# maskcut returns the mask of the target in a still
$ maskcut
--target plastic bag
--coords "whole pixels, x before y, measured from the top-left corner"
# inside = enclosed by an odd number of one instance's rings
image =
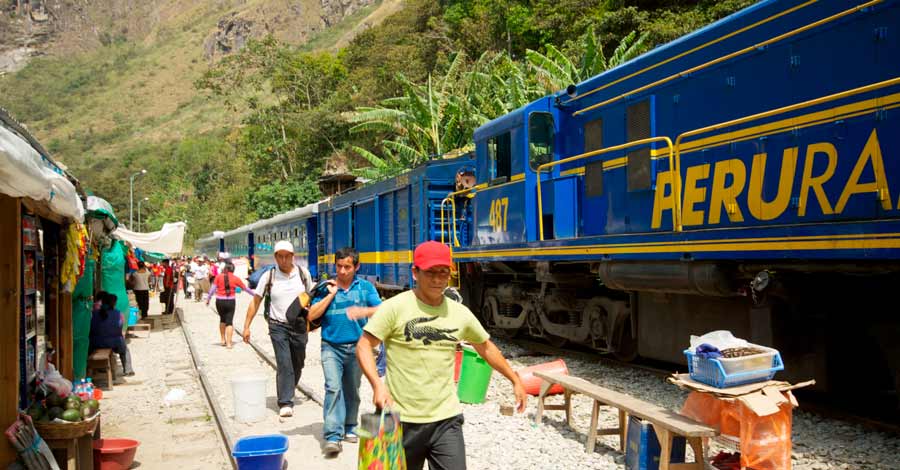
[[[745,340],[734,337],[732,333],[726,330],[718,330],[707,333],[702,336],[691,335],[690,340],[690,350],[695,351],[698,346],[705,343],[712,345],[721,350],[732,348],[746,347],[749,343]]]
[[[69,396],[72,391],[72,383],[60,374],[55,368],[52,363],[48,362],[46,368],[41,371],[41,382],[47,387],[60,396]]]
[[[777,413],[765,416],[758,416],[751,410],[742,404],[738,403],[741,411],[740,436],[741,467],[759,470],[790,470],[792,465],[791,456],[792,443],[791,439],[792,417],[792,404],[788,402],[780,405]]]
[[[383,410],[380,414],[361,415],[361,425],[358,429],[359,442],[358,451],[358,470],[407,470],[405,454],[402,442],[402,427],[400,423],[398,414]],[[375,415],[379,425],[370,427],[367,423],[375,421]]]
[[[708,393],[692,391],[688,396],[681,410],[680,414],[717,429],[722,434],[738,438],[740,435],[742,418],[740,405],[737,400],[725,400]]]

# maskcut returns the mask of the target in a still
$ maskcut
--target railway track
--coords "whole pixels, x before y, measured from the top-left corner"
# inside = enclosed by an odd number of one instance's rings
[[[858,411],[848,409],[840,403],[824,394],[799,390],[794,393],[798,394],[802,403],[801,410],[817,415],[823,418],[837,420],[859,425],[872,430],[900,435],[900,423],[884,418],[883,409],[875,408],[868,409],[864,408]],[[660,361],[640,360],[636,362],[624,362],[607,355],[583,350],[561,348],[530,339],[518,338],[503,338],[503,340],[517,345],[537,355],[578,358],[582,360],[601,362],[607,366],[639,370],[664,378],[676,372],[685,372],[686,366],[680,366]]]
[[[205,399],[213,415],[219,437],[227,451],[232,467],[237,469],[237,463],[232,455],[236,439],[236,433],[231,428],[224,412],[219,404],[218,400],[213,399],[213,386],[206,372],[207,368],[200,357],[192,336],[185,326],[184,314],[182,308],[176,308],[175,312],[190,353],[193,368],[200,380]],[[275,371],[276,367],[275,358],[257,343],[251,339],[249,344],[259,357]],[[324,399],[320,394],[301,381],[296,388],[309,399],[320,406],[324,406]],[[235,327],[236,336],[242,336],[242,332],[239,328]]]

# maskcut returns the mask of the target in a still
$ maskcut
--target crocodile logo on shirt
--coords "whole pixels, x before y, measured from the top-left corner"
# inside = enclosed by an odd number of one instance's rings
[[[414,338],[422,340],[424,345],[428,345],[433,342],[444,340],[458,343],[458,339],[448,334],[458,331],[458,328],[446,329],[437,328],[427,325],[420,325],[420,324],[436,320],[439,317],[420,317],[407,322],[404,329],[404,335],[407,342],[411,342]]]

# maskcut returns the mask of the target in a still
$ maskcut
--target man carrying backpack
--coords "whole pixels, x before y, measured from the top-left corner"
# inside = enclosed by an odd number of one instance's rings
[[[316,295],[309,310],[308,318],[312,321],[321,317],[321,360],[325,379],[324,416],[324,437],[326,441],[323,451],[329,457],[335,456],[342,451],[341,440],[353,443],[357,441],[356,430],[360,400],[359,391],[361,372],[356,357],[356,346],[369,317],[374,313],[381,300],[375,287],[369,282],[356,276],[359,267],[359,252],[351,247],[344,247],[335,253],[336,280],[330,280],[326,293]]]
[[[265,304],[264,315],[268,323],[269,333],[276,357],[276,375],[277,399],[280,417],[289,417],[293,416],[294,391],[300,379],[305,357],[305,349],[307,342],[306,319],[302,317],[289,322],[289,317],[293,316],[290,311],[297,309],[300,294],[311,291],[312,286],[309,273],[303,268],[294,264],[293,245],[288,241],[280,241],[275,244],[274,253],[277,266],[263,274],[260,279],[252,301],[248,308],[243,328],[243,341],[249,344],[252,321],[261,303]]]

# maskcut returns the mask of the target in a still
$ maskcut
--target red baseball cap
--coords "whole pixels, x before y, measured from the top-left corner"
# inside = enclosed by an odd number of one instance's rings
[[[414,253],[414,265],[421,270],[426,270],[434,266],[443,266],[452,267],[452,260],[450,248],[448,246],[436,241],[428,241],[416,246]]]

